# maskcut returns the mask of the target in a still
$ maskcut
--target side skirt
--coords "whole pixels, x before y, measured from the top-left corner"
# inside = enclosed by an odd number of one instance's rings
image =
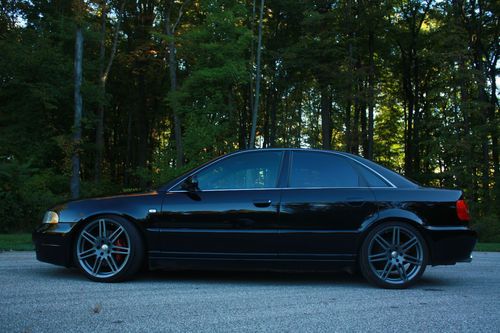
[[[287,255],[286,257],[270,254],[249,254],[251,255],[230,254],[163,253],[149,252],[149,268],[152,270],[158,269],[177,270],[190,270],[255,271],[335,271],[355,266],[356,260],[355,256],[344,255],[335,257],[323,255],[314,257],[302,255]]]

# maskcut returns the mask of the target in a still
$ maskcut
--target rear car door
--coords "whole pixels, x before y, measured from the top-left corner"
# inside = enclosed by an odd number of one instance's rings
[[[357,240],[360,228],[362,224],[376,218],[377,208],[373,192],[368,186],[362,174],[365,170],[360,170],[356,162],[342,155],[328,152],[296,150],[292,152],[288,181],[288,186],[283,189],[280,210],[280,239],[279,258],[286,259],[316,258],[318,259],[346,261],[354,260],[357,249]]]

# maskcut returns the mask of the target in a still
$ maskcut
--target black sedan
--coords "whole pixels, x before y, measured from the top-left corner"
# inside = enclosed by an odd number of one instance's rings
[[[89,278],[96,281],[119,281],[129,278],[142,267],[177,269],[299,270],[328,271],[352,267],[359,268],[368,281],[385,288],[405,288],[416,282],[422,275],[427,265],[448,265],[469,261],[478,236],[468,227],[469,213],[461,191],[421,187],[396,173],[361,157],[341,152],[298,149],[260,149],[237,152],[223,156],[192,170],[152,192],[73,201],[55,207],[46,213],[43,223],[34,231],[33,236],[38,260],[69,267],[76,266]]]

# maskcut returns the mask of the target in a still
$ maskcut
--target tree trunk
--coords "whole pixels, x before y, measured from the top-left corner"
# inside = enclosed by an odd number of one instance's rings
[[[491,92],[490,101],[490,109],[489,113],[490,119],[490,129],[491,133],[492,143],[493,174],[496,198],[497,200],[500,199],[500,172],[499,149],[498,141],[499,129],[497,119],[498,117],[496,113],[498,113],[497,104],[498,106],[498,101],[496,95],[496,66],[497,60],[495,58],[490,69]]]
[[[332,102],[330,93],[328,85],[324,85],[321,89],[321,111],[322,133],[322,145],[323,149],[327,149],[327,150],[331,149],[332,133],[332,127],[331,112]]]
[[[250,149],[254,149],[255,147],[256,129],[258,109],[259,107],[260,87],[261,79],[261,64],[262,42],[262,32],[263,18],[264,4],[264,0],[261,0],[259,17],[258,40],[257,52],[256,69],[255,101],[253,105],[252,116],[252,126],[250,136],[250,141],[248,147]]]
[[[375,74],[374,57],[374,30],[370,28],[368,45],[369,49],[369,59],[368,94],[368,136],[367,151],[365,157],[371,160],[373,159],[374,129],[374,107],[375,103],[374,90],[374,78]]]
[[[404,90],[407,108],[407,114],[405,128],[405,166],[404,164],[405,171],[405,175],[409,177],[413,175],[413,140],[413,126],[414,106],[414,102],[412,88],[411,72],[411,68],[412,58],[404,56],[404,50],[400,50],[403,54],[403,71],[402,69],[403,77],[402,79],[403,83],[403,90]]]
[[[77,199],[80,194],[80,161],[81,133],[81,124],[83,104],[81,92],[82,76],[83,48],[83,37],[82,28],[79,24],[76,29],[74,65],[74,117],[73,140],[72,172],[70,185],[72,198]]]
[[[172,107],[174,118],[174,129],[176,145],[177,161],[177,167],[183,167],[184,163],[184,158],[182,138],[182,131],[181,120],[177,108],[173,102],[171,106]],[[177,83],[177,72],[176,74],[177,65],[175,44],[173,40],[173,35],[171,35],[171,39],[169,42],[169,61],[170,87],[170,92],[173,93],[176,91]]]
[[[359,91],[356,91],[356,95],[354,99],[354,115],[352,131],[352,142],[351,153],[356,154],[360,153],[359,152],[359,129],[360,109],[360,105],[359,96],[358,98]]]
[[[278,94],[276,90],[277,89],[273,89],[272,98],[270,109],[270,147],[275,147],[276,143],[277,121],[277,114]]]
[[[101,28],[99,62],[99,84],[100,92],[97,116],[96,133],[96,153],[94,171],[95,182],[99,183],[101,175],[101,168],[104,145],[104,109],[105,87],[104,73],[105,49],[106,22],[107,12],[107,7],[104,0],[101,7]]]
[[[264,117],[263,138],[264,138],[263,143],[263,147],[265,148],[269,146],[270,136],[270,114],[269,112],[270,98],[272,86],[271,88],[266,89],[265,100]]]
[[[239,113],[238,111],[239,117],[239,149],[246,149],[248,144],[247,127],[248,123],[248,116],[251,112],[251,107],[249,110],[249,104],[248,100],[252,100],[252,94],[250,93],[250,89],[243,89],[242,93],[244,96],[243,98],[245,102],[244,107],[240,108]]]
[[[183,12],[183,6],[189,2],[189,0],[185,0],[180,8],[177,20],[173,25],[171,25],[170,12],[174,1],[171,1],[165,18],[166,20],[166,34],[168,37],[168,61],[170,81],[170,94],[174,93],[177,89],[177,69],[178,65],[176,55],[176,47],[174,39],[175,37],[175,30],[181,19]],[[171,103],[171,107],[173,112],[174,126],[174,131],[176,146],[176,166],[180,168],[184,166],[184,157],[182,137],[182,127],[181,120],[176,103]]]
[[[104,120],[105,106],[106,84],[110,69],[113,63],[116,52],[121,21],[121,17],[124,10],[125,2],[127,0],[122,0],[122,2],[118,13],[116,25],[113,38],[113,44],[107,65],[105,67],[105,42],[106,30],[107,8],[106,3],[104,0],[101,7],[101,38],[100,45],[99,68],[99,81],[100,95],[98,108],[96,132],[96,156],[94,170],[95,181],[99,182],[101,177],[104,146]]]
[[[417,55],[416,45],[414,49],[413,64],[413,86],[414,88],[412,93],[413,97],[414,116],[413,117],[413,142],[412,146],[413,150],[412,155],[412,172],[418,174],[420,170],[420,130],[421,125],[420,124],[421,112],[419,95],[420,93],[420,82],[419,63]]]
[[[125,169],[124,172],[124,184],[127,186],[131,185],[130,184],[130,172],[132,157],[132,110],[128,110],[127,129],[126,151]]]
[[[352,140],[351,119],[351,104],[352,104],[350,95],[349,97],[348,95],[345,112],[345,126],[346,130],[345,134],[345,138],[346,152],[350,152],[352,148]]]

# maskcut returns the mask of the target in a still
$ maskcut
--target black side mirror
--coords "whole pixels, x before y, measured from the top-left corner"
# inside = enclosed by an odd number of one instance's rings
[[[182,189],[187,191],[190,192],[195,192],[199,190],[198,183],[196,176],[190,176],[184,180],[181,186]]]

